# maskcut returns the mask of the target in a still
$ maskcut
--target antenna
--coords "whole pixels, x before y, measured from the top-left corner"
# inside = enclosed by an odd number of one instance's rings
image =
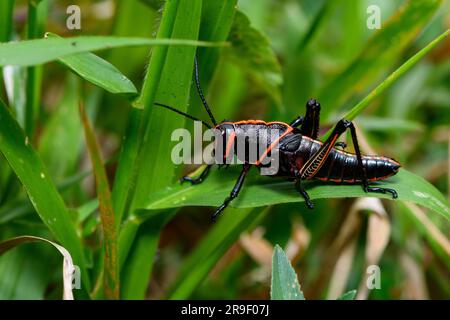
[[[198,93],[206,111],[208,112],[209,117],[214,125],[215,127],[217,124],[217,123],[206,100],[204,96],[203,91],[200,85],[198,67],[198,62],[197,57],[196,55],[194,60],[195,72],[195,79],[197,90]]]
[[[212,128],[209,124],[201,120],[190,115],[172,107],[167,105],[155,102],[154,105],[162,107],[172,111],[181,115],[187,118],[195,121],[199,121],[205,126],[210,129]]]

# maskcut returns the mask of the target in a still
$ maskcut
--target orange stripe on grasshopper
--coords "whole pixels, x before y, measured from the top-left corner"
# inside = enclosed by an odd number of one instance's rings
[[[266,158],[268,153],[278,144],[280,140],[293,131],[293,128],[289,126],[288,126],[286,131],[277,139],[273,142],[271,144],[264,152],[255,164],[256,165],[260,165],[264,159],[265,158]]]
[[[230,153],[232,146],[233,148],[234,141],[236,138],[236,134],[234,131],[230,134],[226,149],[225,158],[226,159],[227,159]]]

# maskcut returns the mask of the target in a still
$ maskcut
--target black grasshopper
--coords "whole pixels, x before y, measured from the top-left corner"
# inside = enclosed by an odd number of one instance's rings
[[[257,146],[261,156],[251,161],[247,156],[241,160],[242,170],[230,194],[216,210],[212,216],[213,220],[237,197],[243,185],[246,176],[252,166],[260,168],[267,166],[262,160],[277,151],[279,161],[278,170],[271,176],[278,177],[284,177],[295,182],[295,188],[303,197],[308,208],[313,209],[313,205],[308,194],[302,185],[302,181],[315,179],[334,182],[338,184],[361,184],[365,192],[390,193],[394,199],[397,198],[397,192],[393,189],[370,186],[369,182],[382,180],[396,174],[401,165],[393,159],[381,156],[369,156],[361,154],[354,125],[351,121],[343,119],[337,123],[328,139],[324,142],[317,140],[319,131],[320,105],[316,100],[312,99],[307,102],[305,116],[300,116],[290,123],[278,122],[267,122],[259,120],[245,120],[236,122],[226,121],[217,123],[203,94],[199,81],[197,60],[195,60],[195,81],[198,93],[215,129],[219,131],[225,147],[222,154],[215,154],[216,159],[221,159],[225,160],[230,157],[230,153],[236,152],[235,144],[240,135],[247,134],[247,140],[260,141],[259,136],[263,135],[267,138]],[[344,151],[346,145],[336,140],[349,128],[355,153]],[[211,164],[196,178],[185,176],[180,181],[195,184],[203,182],[208,175],[213,164]],[[193,120],[200,121],[196,118],[164,104],[156,103],[156,105],[164,107]],[[266,133],[270,130],[276,130],[280,133],[273,139]],[[213,128],[208,123],[201,121],[206,127]]]

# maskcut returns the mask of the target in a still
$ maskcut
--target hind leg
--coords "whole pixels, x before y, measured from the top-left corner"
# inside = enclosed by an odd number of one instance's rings
[[[388,188],[374,187],[369,186],[367,175],[365,168],[362,161],[362,156],[360,151],[357,137],[355,128],[352,122],[346,120],[346,127],[350,129],[351,136],[358,162],[358,169],[361,176],[362,186],[365,192],[370,193],[368,192],[380,193],[384,194],[389,193],[391,194],[393,199],[396,199],[398,196],[396,190]]]

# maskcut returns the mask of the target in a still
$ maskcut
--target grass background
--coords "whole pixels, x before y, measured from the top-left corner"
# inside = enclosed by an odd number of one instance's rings
[[[75,298],[174,299],[270,298],[272,256],[283,248],[298,276],[305,299],[334,299],[355,288],[358,299],[440,299],[450,297],[449,205],[450,81],[449,2],[436,0],[395,1],[231,0],[128,0],[80,1],[82,30],[66,30],[68,1],[35,1],[7,0],[0,2],[0,42],[18,40],[22,42],[0,46],[1,83],[0,88],[0,241],[28,234],[58,242],[67,249],[81,270],[82,290],[74,290]],[[192,124],[175,114],[152,107],[154,101],[169,104],[207,120],[192,83],[193,60],[196,49],[200,66],[200,78],[217,120],[255,118],[288,122],[303,112],[307,99],[314,96],[322,103],[321,134],[325,134],[343,114],[356,121],[363,151],[395,157],[406,170],[387,182],[401,191],[399,202],[363,197],[360,188],[313,184],[308,185],[317,208],[310,212],[284,181],[252,177],[233,207],[228,209],[215,225],[208,222],[212,207],[227,195],[237,172],[232,169],[214,172],[210,180],[198,187],[178,186],[177,179],[194,168],[173,165],[169,159],[174,143],[169,143],[172,130],[181,127],[192,129]],[[35,243],[21,245],[0,256],[0,299],[60,299],[63,293],[61,255],[49,245]],[[380,265],[381,290],[366,290],[367,266]],[[367,29],[368,5],[379,5],[382,29]],[[277,292],[283,292],[283,283],[277,283]]]

